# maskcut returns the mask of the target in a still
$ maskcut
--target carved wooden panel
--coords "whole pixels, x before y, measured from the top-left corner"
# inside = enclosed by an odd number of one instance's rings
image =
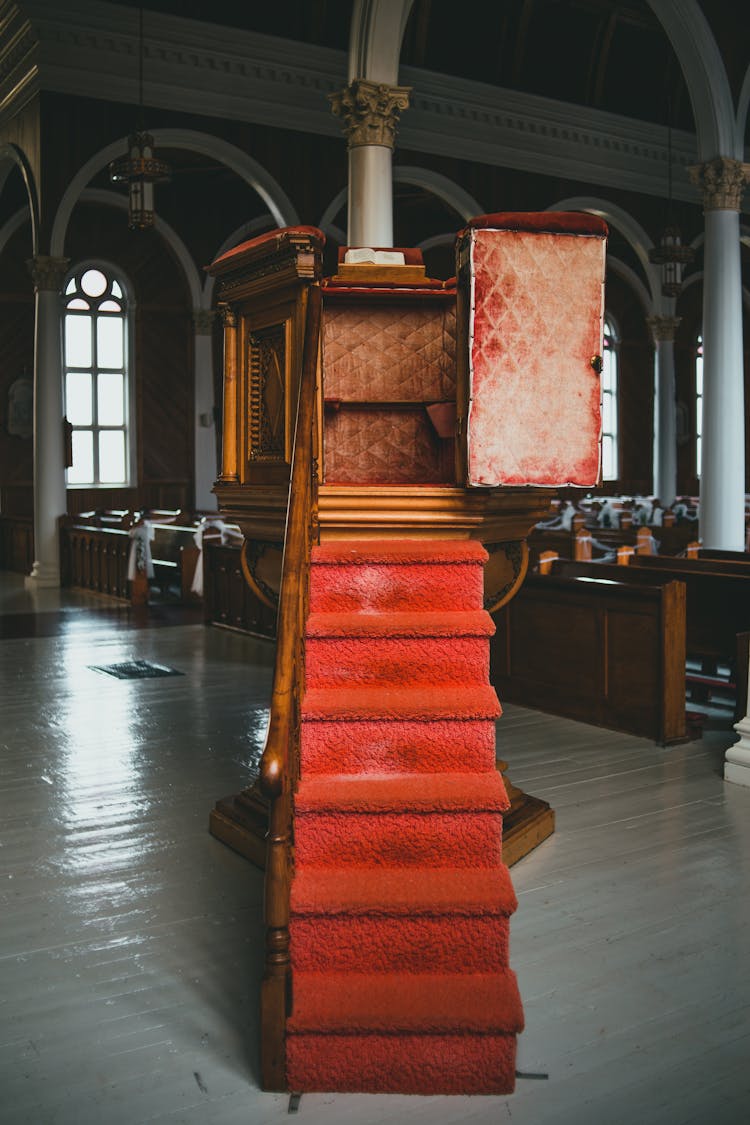
[[[286,438],[286,392],[285,383],[286,361],[286,326],[282,323],[257,329],[249,333],[247,363],[247,405],[248,417],[246,454],[248,461],[283,461],[287,459]]]

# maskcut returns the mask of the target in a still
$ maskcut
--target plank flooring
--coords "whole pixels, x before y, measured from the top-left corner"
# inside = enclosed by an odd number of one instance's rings
[[[271,644],[166,613],[139,622],[104,598],[51,591],[29,598],[17,576],[0,574],[0,1121],[4,1125],[260,1125],[287,1120],[288,1098],[258,1091],[257,995],[262,953],[262,878],[255,869],[207,835],[208,812],[216,798],[242,787],[262,745],[271,672]],[[506,1098],[424,1098],[328,1095],[303,1096],[297,1119],[311,1125],[513,1122],[517,1125],[745,1125],[750,1100],[750,791],[722,782],[723,750],[735,739],[731,728],[707,729],[702,740],[666,750],[640,739],[510,706],[498,725],[498,749],[515,784],[551,802],[558,818],[556,834],[512,870],[520,905],[511,927],[511,962],[518,975],[528,1023],[519,1043],[517,1092]],[[122,682],[91,670],[91,666],[140,659],[162,662],[184,675]]]

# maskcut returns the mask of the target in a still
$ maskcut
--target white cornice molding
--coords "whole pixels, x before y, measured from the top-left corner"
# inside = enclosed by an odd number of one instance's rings
[[[413,88],[412,105],[400,123],[398,147],[662,197],[668,180],[665,129],[634,119],[415,68],[401,68],[400,80]],[[327,95],[346,84],[347,52],[151,12],[145,17],[144,101],[150,107],[249,122],[329,136],[341,136],[339,122],[331,115]],[[0,108],[0,120],[17,109],[19,96],[38,89],[133,104],[136,99],[137,9],[90,0],[17,0],[0,0]],[[673,195],[679,199],[699,203],[698,190],[677,170],[697,161],[695,136],[673,130]],[[149,125],[154,129],[160,122],[150,114]]]

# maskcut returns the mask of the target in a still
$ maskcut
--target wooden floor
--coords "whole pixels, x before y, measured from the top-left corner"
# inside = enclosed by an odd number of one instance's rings
[[[161,613],[154,628],[94,596],[45,594],[30,602],[18,577],[0,573],[0,1123],[43,1125],[260,1125],[287,1120],[288,1098],[260,1093],[257,1083],[257,994],[261,957],[261,875],[207,834],[208,813],[216,798],[240,788],[262,742],[270,682],[271,645]],[[507,1098],[425,1098],[306,1094],[297,1117],[308,1125],[512,1122],[516,1125],[736,1125],[750,1120],[750,791],[721,781],[722,751],[735,738],[730,729],[707,732],[703,740],[666,751],[642,740],[509,706],[498,727],[498,748],[516,784],[551,802],[557,813],[557,834],[512,870],[520,905],[511,927],[511,962],[518,974],[528,1024],[519,1044],[517,1093]],[[159,662],[183,674],[159,679],[116,680],[90,667],[135,659]]]

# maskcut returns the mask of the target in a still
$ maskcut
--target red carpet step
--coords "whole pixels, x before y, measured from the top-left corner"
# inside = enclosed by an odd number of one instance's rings
[[[295,798],[295,872],[291,890],[292,1012],[287,1023],[287,1074],[289,1089],[422,1093],[509,1093],[514,1087],[515,1039],[524,1022],[515,979],[508,965],[509,919],[517,904],[501,854],[502,816],[509,803],[495,764],[495,721],[501,710],[489,682],[488,641],[494,626],[482,607],[484,549],[474,541],[333,542],[314,549],[305,653],[307,688],[302,706],[300,783]]]

